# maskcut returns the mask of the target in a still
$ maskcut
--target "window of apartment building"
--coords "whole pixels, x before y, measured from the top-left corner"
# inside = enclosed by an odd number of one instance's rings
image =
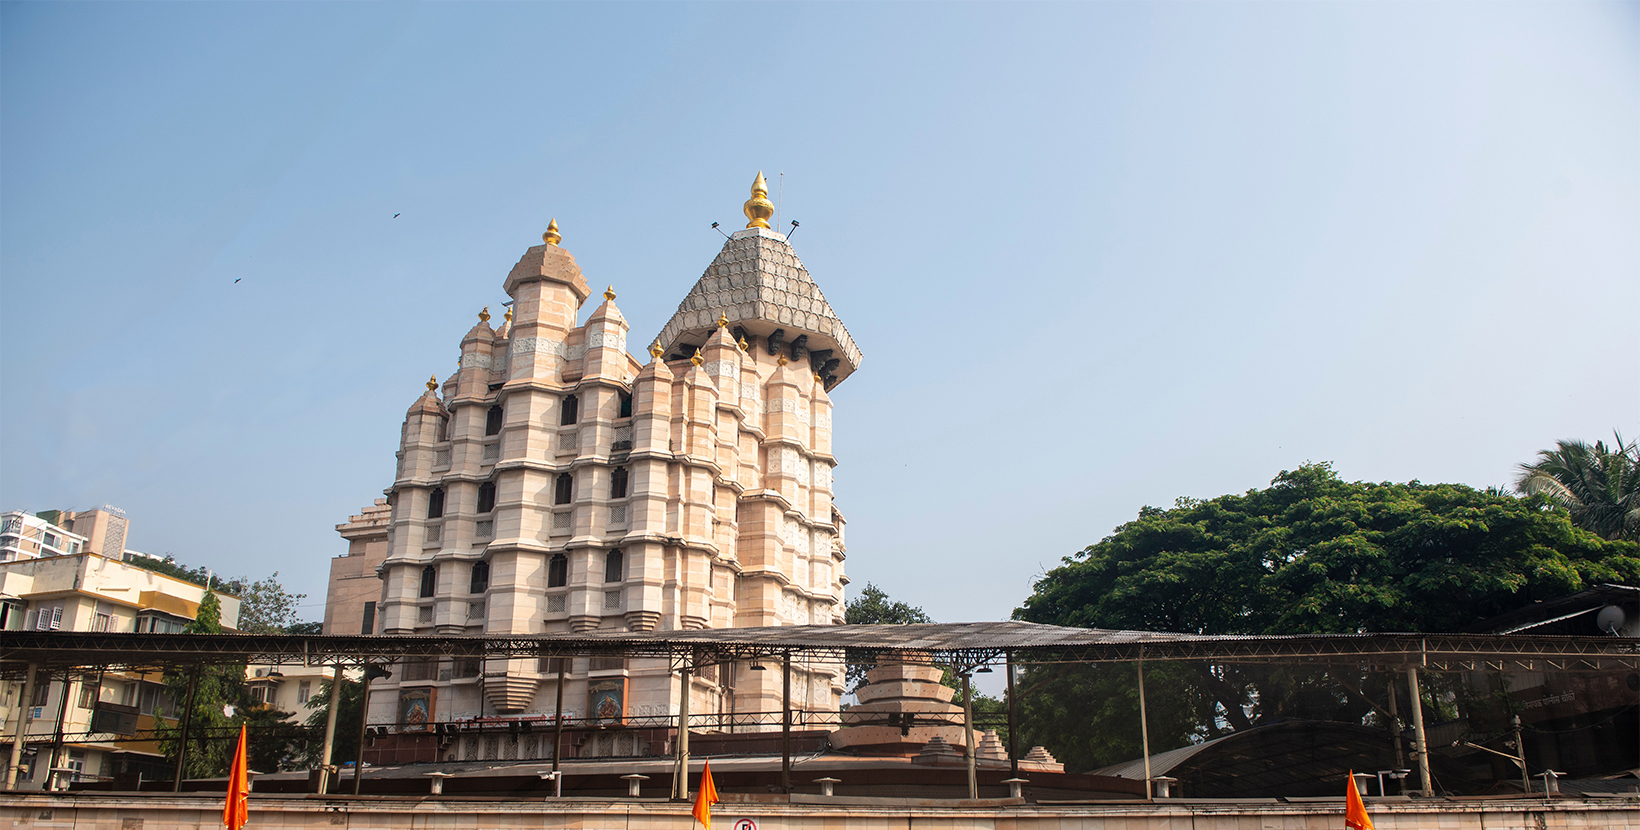
[[[364,603],[361,625],[361,634],[368,635],[375,633],[376,602],[369,601]]]
[[[188,621],[157,612],[146,612],[137,616],[134,630],[138,633],[182,633]]]
[[[252,688],[250,691],[251,698],[258,703],[269,703],[268,689],[263,686],[259,685]]]
[[[477,513],[489,513],[494,509],[496,497],[496,487],[494,482],[486,482],[480,483],[478,494]]]
[[[111,613],[107,613],[99,612],[95,614],[93,625],[93,631],[98,632],[107,632],[113,630],[114,619]]]
[[[423,598],[433,597],[435,592],[436,582],[436,570],[435,566],[429,565],[423,568],[421,574],[419,596]]]
[[[625,418],[631,417],[633,413],[633,397],[631,393],[627,392],[621,392],[619,396],[619,409],[618,418]]]
[[[471,572],[469,592],[474,594],[483,593],[489,588],[489,566],[487,562],[482,561],[473,563]]]
[[[78,706],[82,709],[94,709],[100,698],[100,683],[94,678],[81,678],[80,685],[81,685]]]
[[[31,610],[25,620],[24,629],[41,630],[60,630],[62,622],[63,606],[58,605],[54,606],[43,606],[36,610]]]
[[[503,408],[498,404],[489,408],[486,415],[485,435],[497,435],[501,430],[503,419]]]
[[[566,587],[568,576],[568,558],[562,553],[554,555],[549,561],[548,572],[548,588]]]
[[[604,582],[619,582],[624,580],[624,555],[622,550],[613,550],[606,554]]]
[[[46,705],[48,699],[50,687],[54,684],[49,680],[43,680],[36,683],[33,692],[30,706],[37,707]]]
[[[572,501],[573,483],[573,476],[569,473],[562,473],[557,476],[555,483],[554,504],[559,505],[568,504]]]
[[[574,395],[569,395],[564,398],[561,408],[561,414],[560,425],[571,425],[576,423],[578,419],[578,398]]]
[[[611,488],[610,497],[617,499],[626,497],[628,486],[628,470],[624,467],[617,467],[613,469],[611,476]]]
[[[428,512],[427,517],[431,519],[434,518],[440,518],[443,516],[445,504],[445,491],[441,488],[436,488],[429,494]]]
[[[297,702],[301,704],[306,704],[309,700],[312,694],[312,680],[303,680],[298,682],[297,693]]]

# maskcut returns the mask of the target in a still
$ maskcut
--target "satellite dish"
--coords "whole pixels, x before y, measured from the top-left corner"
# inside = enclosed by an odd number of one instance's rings
[[[1599,629],[1609,634],[1616,635],[1626,621],[1626,615],[1622,607],[1614,605],[1607,605],[1599,611],[1596,618],[1596,624]]]

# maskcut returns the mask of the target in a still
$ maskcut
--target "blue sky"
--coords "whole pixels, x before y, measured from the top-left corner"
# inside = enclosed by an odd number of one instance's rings
[[[784,174],[782,219],[803,222],[792,242],[865,353],[863,368],[835,391],[838,505],[850,521],[848,572],[947,621],[1006,618],[1041,572],[1151,505],[1254,488],[1306,461],[1331,461],[1347,479],[1505,484],[1515,466],[1558,438],[1640,434],[1640,5],[1595,3],[579,4],[5,4],[0,15],[0,510],[119,505],[133,518],[131,547],[236,574],[279,572],[318,618],[328,560],[346,549],[332,529],[390,485],[399,423],[430,373],[447,374],[481,305],[499,310],[503,277],[554,215],[590,282],[615,285],[637,349],[657,332],[722,244],[711,222],[735,228],[754,173]]]

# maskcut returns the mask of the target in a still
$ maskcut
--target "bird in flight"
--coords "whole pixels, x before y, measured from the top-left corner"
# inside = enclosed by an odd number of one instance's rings
[[[233,282],[236,284],[240,282],[242,278],[238,278]]]
[[[402,213],[395,213],[393,217],[394,219],[398,218],[401,214]]]

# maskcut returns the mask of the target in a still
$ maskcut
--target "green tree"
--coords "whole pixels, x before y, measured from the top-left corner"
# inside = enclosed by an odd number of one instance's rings
[[[860,595],[845,605],[845,623],[852,625],[901,625],[934,622],[921,608],[902,602],[891,600],[885,592],[868,582]],[[874,666],[874,662],[850,662],[846,668],[848,688],[851,693],[864,684],[866,672]]]
[[[1581,441],[1569,440],[1558,441],[1554,450],[1541,450],[1535,463],[1521,465],[1516,487],[1521,493],[1531,495],[1543,494],[1568,510],[1574,523],[1608,540],[1640,541],[1640,449],[1635,441],[1625,444],[1618,432],[1611,448],[1599,440],[1592,446]]]
[[[237,631],[254,634],[279,634],[292,633],[293,628],[302,624],[297,618],[296,608],[307,595],[288,593],[279,581],[277,571],[262,580],[251,581],[246,576],[229,583],[237,587],[241,602]]]
[[[1544,497],[1519,498],[1451,484],[1344,483],[1327,464],[1311,464],[1279,474],[1268,488],[1205,500],[1179,499],[1172,509],[1142,508],[1138,517],[1043,576],[1015,618],[1068,626],[1213,634],[1286,634],[1385,631],[1457,631],[1490,616],[1601,582],[1640,584],[1640,545],[1604,540],[1574,525]],[[1175,665],[1146,665],[1153,752],[1287,716],[1356,721],[1370,712],[1362,674],[1287,667]],[[1138,726],[1133,666],[1032,667],[1022,681],[1023,738],[1045,745],[1074,768],[1089,768],[1137,756],[1123,736]]]

